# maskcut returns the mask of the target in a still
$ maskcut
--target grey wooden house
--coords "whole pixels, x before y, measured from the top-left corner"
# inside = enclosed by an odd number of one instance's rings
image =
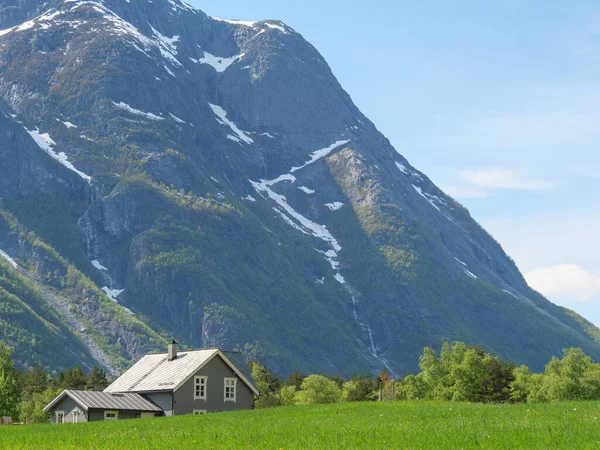
[[[177,345],[174,341],[169,347],[168,353],[146,355],[102,392],[65,390],[44,409],[54,423],[80,422],[195,414],[254,408],[254,399],[259,392],[244,360],[239,353],[225,352],[218,349],[204,349],[192,351],[178,352]]]

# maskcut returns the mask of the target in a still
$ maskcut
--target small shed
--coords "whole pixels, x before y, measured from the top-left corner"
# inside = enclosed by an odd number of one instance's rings
[[[154,403],[141,395],[134,393],[110,393],[93,391],[65,390],[44,408],[44,412],[50,415],[51,423],[71,423],[126,419],[145,418],[152,417],[163,414],[163,410]]]

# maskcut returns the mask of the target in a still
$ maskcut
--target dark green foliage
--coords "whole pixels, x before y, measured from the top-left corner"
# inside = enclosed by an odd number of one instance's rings
[[[288,377],[285,382],[285,386],[292,386],[297,390],[301,389],[300,388],[302,383],[306,377],[306,375],[300,372],[296,371],[291,373]]]
[[[39,394],[45,391],[49,387],[50,373],[39,365],[34,368],[20,374],[19,379],[19,384],[23,399],[31,399],[34,394]]]
[[[88,350],[82,342],[65,323],[65,319],[50,306],[41,290],[4,260],[0,257],[0,334],[3,340],[15,349],[14,358],[18,367],[25,368],[39,365],[43,368],[62,369],[80,363],[88,367],[93,366],[93,360]]]
[[[0,416],[7,416],[15,419],[18,417],[19,405],[21,394],[18,383],[18,377],[13,365],[11,358],[12,350],[1,341],[0,342]]]
[[[55,389],[85,390],[88,384],[88,380],[81,367],[79,366],[71,368],[61,373],[50,382],[50,386]]]
[[[94,367],[91,371],[87,376],[86,383],[86,390],[93,390],[102,391],[108,387],[109,383],[107,379],[106,374],[102,368]]]

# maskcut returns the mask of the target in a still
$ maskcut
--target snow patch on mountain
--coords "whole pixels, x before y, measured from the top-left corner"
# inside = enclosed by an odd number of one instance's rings
[[[468,275],[471,278],[476,280],[477,279],[479,278],[474,274],[468,270],[464,269],[463,268],[464,273]]]
[[[424,193],[420,187],[413,185],[413,187],[418,194],[422,197],[429,203],[437,210],[441,212],[441,209]]]
[[[215,56],[208,52],[204,51],[204,57],[200,59],[196,59],[190,58],[193,62],[201,64],[205,64],[209,65],[215,69],[219,73],[225,72],[231,65],[240,60],[244,57],[244,53],[227,58]]]
[[[464,266],[467,267],[467,264],[456,257],[454,257],[454,259]]]
[[[217,121],[223,125],[227,126],[234,132],[238,139],[248,144],[254,143],[254,140],[247,135],[244,131],[240,130],[236,124],[228,119],[227,118],[227,112],[220,106],[209,103],[210,106],[214,113],[218,117]],[[229,138],[234,136],[228,135],[227,137]]]
[[[127,104],[123,102],[115,103],[117,102],[112,102],[114,106],[118,108],[126,111],[132,114],[144,117],[147,119],[154,121],[160,121],[164,120],[164,118],[156,115],[133,108]]]
[[[216,21],[223,22],[236,25],[241,25],[247,27],[253,28],[258,22],[254,21],[249,21],[233,20],[223,19],[212,16],[207,16],[211,19]]]
[[[109,9],[102,3],[91,1],[81,1],[71,8],[72,12],[83,6],[91,6],[93,10],[101,14],[102,18],[110,24],[104,30],[118,36],[121,36],[134,39],[132,41],[128,41],[134,48],[150,58],[154,59],[148,52],[153,49],[158,50],[163,58],[173,65],[178,67],[183,65],[176,57],[178,53],[176,43],[179,41],[180,37],[176,35],[170,38],[164,35],[151,26],[152,34],[152,38],[145,35],[133,25],[122,18]],[[175,75],[165,65],[165,69],[173,76]]]
[[[315,192],[315,190],[309,189],[309,188],[305,186],[301,186],[297,188],[301,190],[304,192],[309,195],[314,194]]]
[[[176,116],[171,113],[169,113],[169,114],[173,120],[176,120],[174,121],[181,124],[185,123],[185,121]]]
[[[409,172],[407,168],[402,164],[397,162],[395,162],[395,163],[397,167],[401,172],[405,174],[409,174]]]
[[[118,303],[117,298],[124,290],[112,289],[107,286],[103,286],[105,287],[102,287],[102,291],[104,291],[108,297],[108,298],[112,300],[113,302]]]
[[[78,128],[77,125],[75,125],[72,123],[68,121],[61,121],[61,123],[63,123],[67,129],[76,128]]]
[[[25,129],[41,149],[45,151],[50,156],[61,164],[77,174],[82,178],[89,183],[91,183],[91,177],[83,172],[79,171],[72,163],[68,161],[68,157],[64,152],[56,153],[53,148],[56,144],[54,140],[50,137],[48,133],[40,133],[38,129],[33,130],[29,130],[25,128]]]
[[[97,260],[93,260],[92,262],[91,260],[92,265],[97,269],[103,271],[107,271],[108,269],[104,266]]]
[[[51,12],[49,11],[36,18],[11,28],[3,30],[0,30],[0,36],[8,34],[11,32],[25,31],[33,28],[38,24],[43,30],[48,29],[50,25],[45,22],[51,21],[63,12],[59,11]]]
[[[503,289],[503,293],[504,292],[510,295],[516,299],[519,300],[519,299],[515,294],[510,291],[506,289]]]
[[[272,23],[264,23],[264,25],[272,29],[274,29],[280,31],[285,34],[288,34],[288,32],[283,26],[274,24]]]
[[[8,262],[16,269],[18,268],[18,265],[14,259],[10,257],[7,253],[0,249],[0,256],[6,260]]]
[[[341,140],[336,142],[330,146],[316,151],[310,155],[311,159],[303,164],[303,165],[298,167],[294,167],[291,169],[291,173],[295,172],[302,169],[307,166],[329,155],[333,151],[340,147],[349,143],[349,140]]]
[[[332,211],[336,211],[340,209],[344,206],[344,204],[340,202],[331,202],[333,203],[328,203],[324,205]]]

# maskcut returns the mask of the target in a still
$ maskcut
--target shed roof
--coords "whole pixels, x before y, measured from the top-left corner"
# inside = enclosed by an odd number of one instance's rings
[[[50,403],[44,410],[44,412],[50,411],[66,397],[68,396],[86,411],[93,409],[125,411],[156,412],[162,412],[162,409],[152,402],[140,395],[135,393],[110,393],[95,391],[65,390]]]
[[[237,372],[241,379],[258,395],[258,391],[250,374],[245,368],[245,362],[241,364],[239,358],[232,362],[231,354],[222,352],[218,349],[203,349],[192,351],[181,351],[174,360],[168,361],[168,353],[146,355],[107,388],[105,392],[109,393],[122,392],[143,392],[172,391],[176,390],[215,356],[219,355],[233,370]]]

